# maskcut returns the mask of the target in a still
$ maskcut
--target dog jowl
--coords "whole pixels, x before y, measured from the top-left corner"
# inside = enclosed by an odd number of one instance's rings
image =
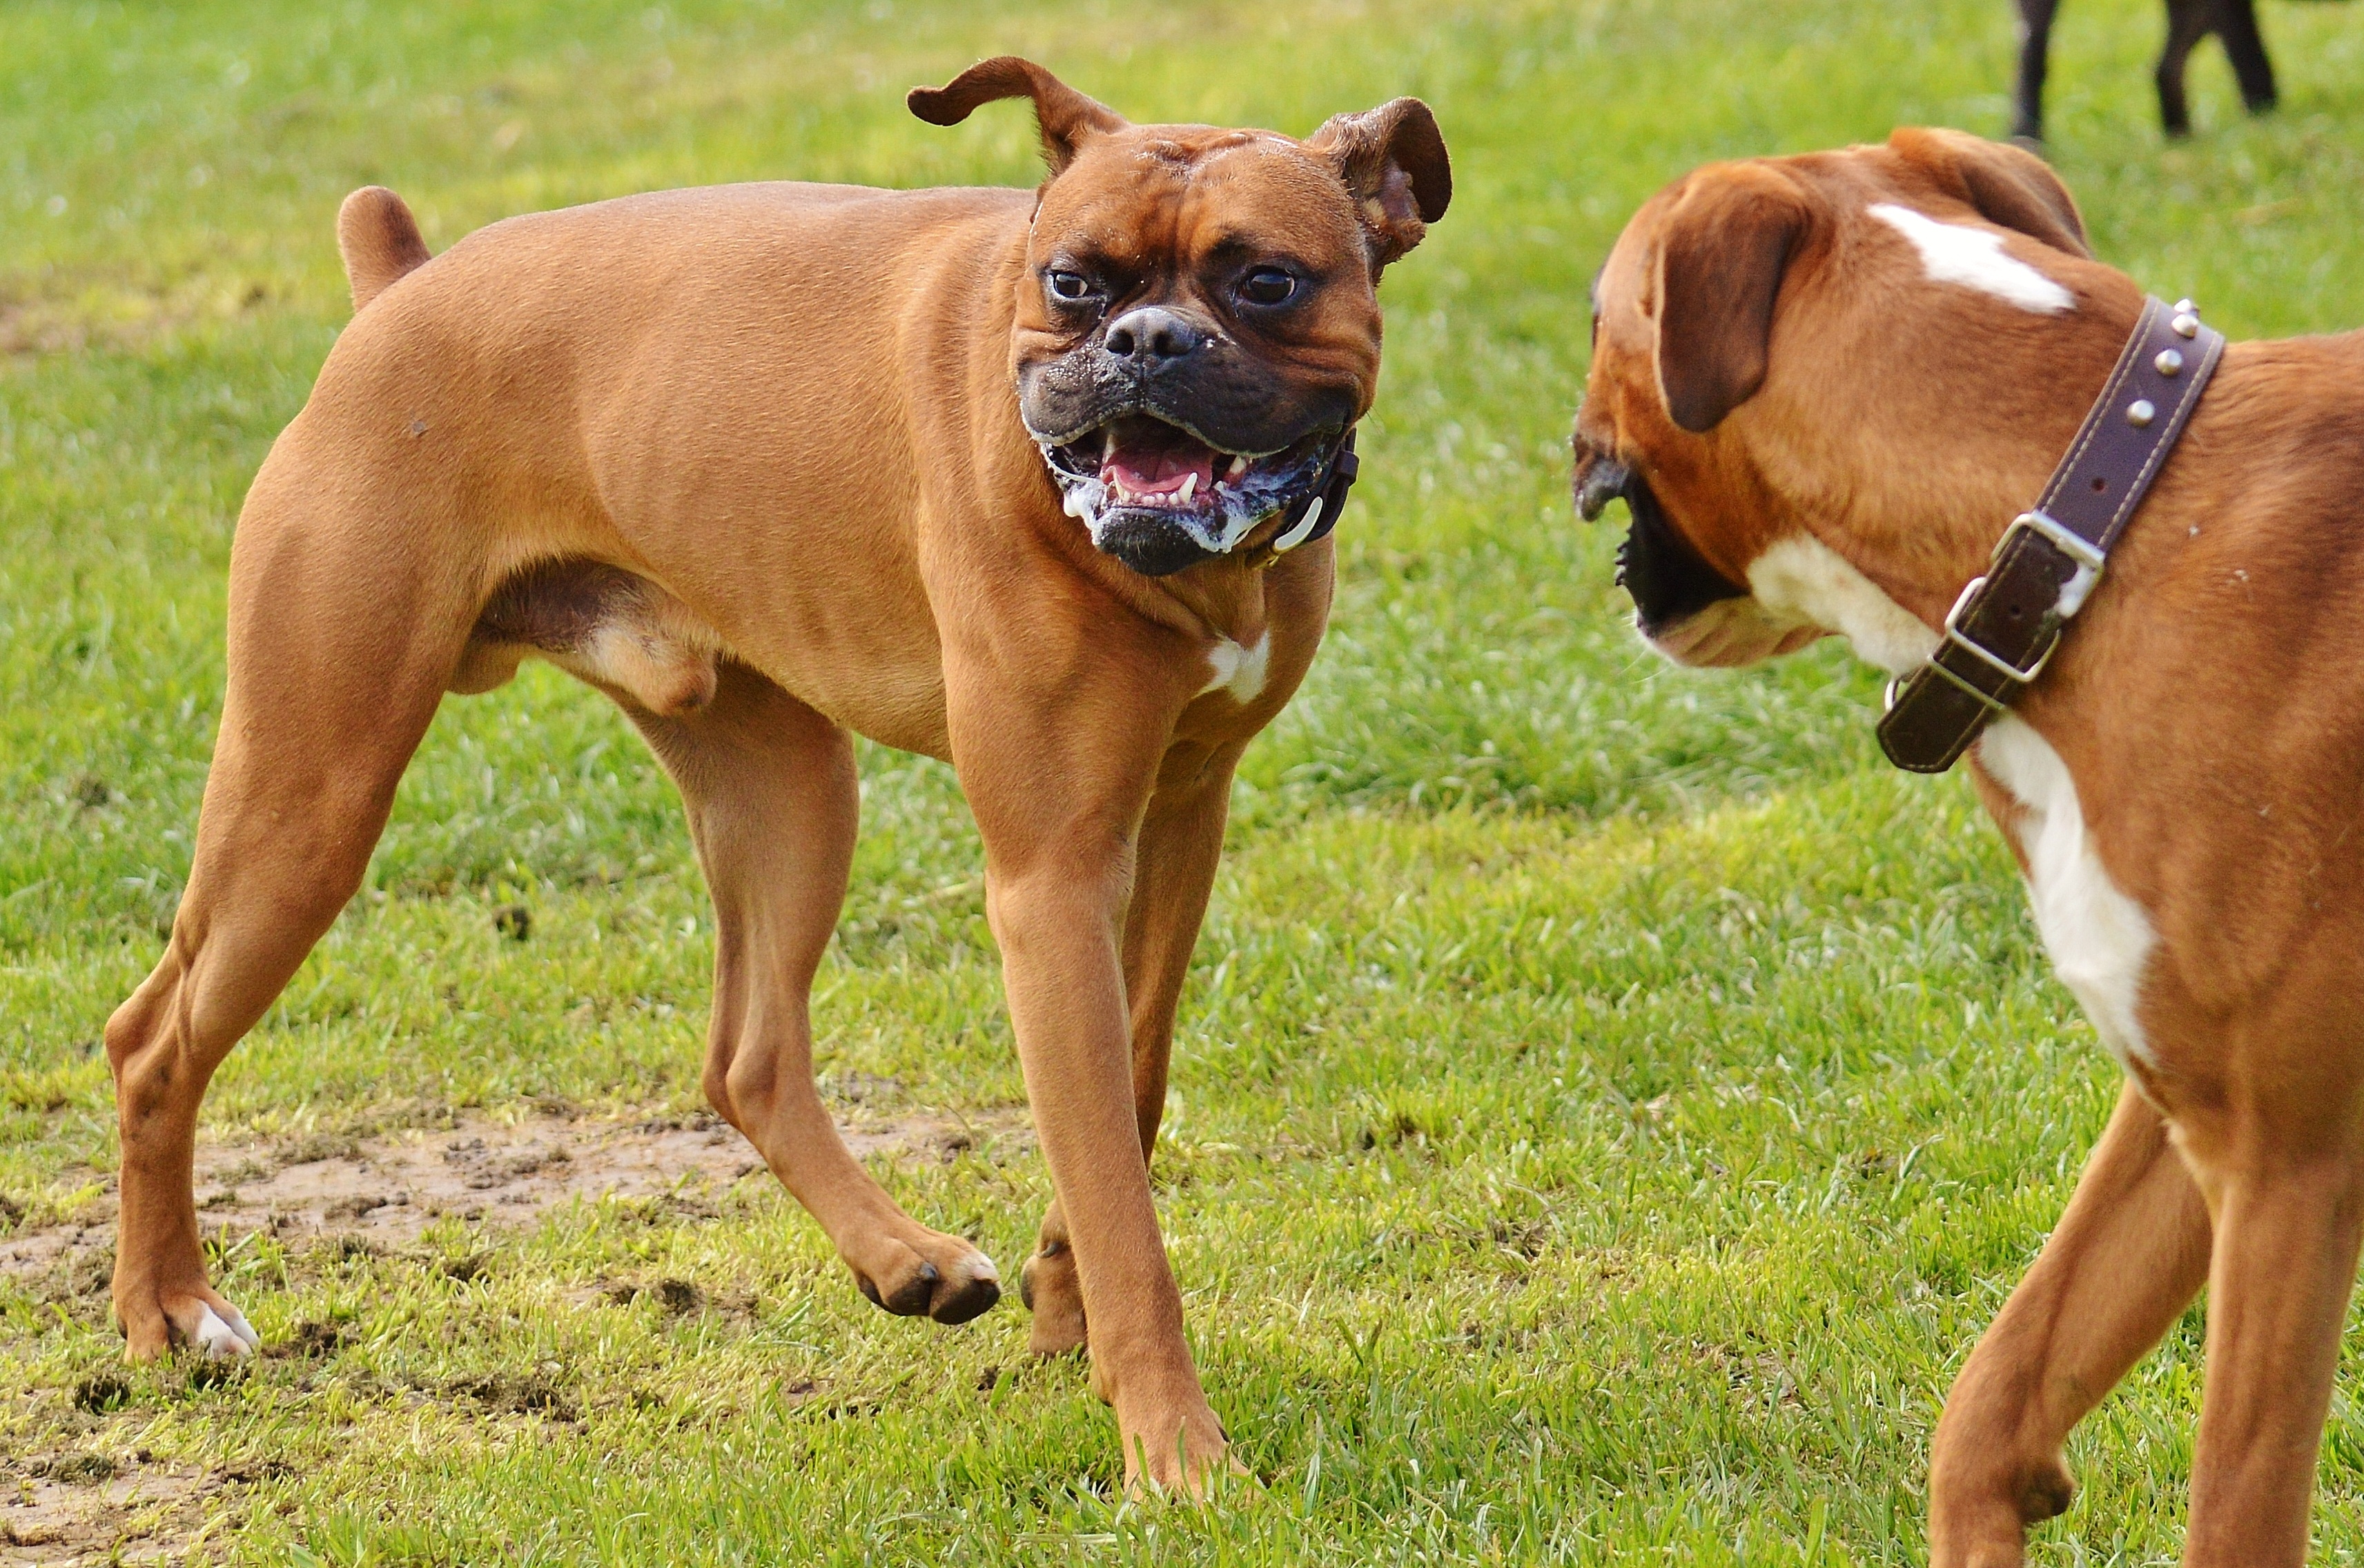
[[[715,906],[718,952],[703,1090],[819,1221],[862,1294],[886,1310],[957,1324],[997,1305],[1002,1273],[973,1240],[916,1222],[848,1152],[812,1083],[812,984],[845,893],[860,806],[853,736],[952,762],[985,841],[987,910],[1054,1199],[1020,1276],[1037,1352],[1089,1351],[1095,1388],[1114,1407],[1129,1478],[1195,1487],[1228,1446],[1194,1366],[1148,1181],[1177,1001],[1220,855],[1233,770],[1310,667],[1331,602],[1333,549],[1302,524],[1377,390],[1380,276],[1444,211],[1451,175],[1433,118],[1411,98],[1334,117],[1309,138],[1200,126],[1135,126],[1026,61],[1000,58],[909,99],[921,118],[951,125],[993,99],[1031,99],[1051,172],[1037,188],[886,191],[780,183],[662,192],[502,221],[431,258],[401,200],[374,187],[349,197],[339,224],[357,313],[249,491],[230,557],[229,686],[185,894],[163,958],[106,1028],[124,1148],[114,1303],[135,1358],[184,1343],[219,1357],[250,1353],[258,1336],[207,1278],[191,1194],[191,1148],[205,1084],[357,888],[405,768],[444,695],[499,687],[527,657],[549,660],[615,698],[676,781]]]
[[[2364,783],[2364,681],[2350,650],[2364,612],[2364,560],[2325,519],[2351,516],[2364,486],[2364,335],[2217,346],[2192,308],[2151,306],[2134,281],[2094,259],[2069,193],[2033,155],[1953,132],[1899,130],[1885,146],[1707,166],[1654,195],[1622,233],[1598,282],[1596,346],[1575,436],[1578,506],[1589,517],[1622,494],[1634,512],[1626,575],[1645,638],[1681,663],[1743,665],[1836,633],[1869,662],[1932,688],[1930,655],[1971,662],[1946,627],[2013,570],[1997,542],[2064,524],[2031,511],[2041,495],[2082,517],[2123,495],[2105,557],[2009,614],[2069,626],[2001,700],[1953,675],[1979,725],[1964,731],[1971,782],[2021,863],[2038,934],[2126,1083],[2065,1216],[1959,1373],[1936,1429],[1929,1470],[1931,1561],[1940,1568],[2022,1562],[2025,1528],[2068,1506],[2066,1436],[2207,1286],[2207,1386],[2192,1452],[2188,1563],[2297,1565],[2306,1554],[2309,1494],[2364,1221],[2364,842],[2352,829]]]

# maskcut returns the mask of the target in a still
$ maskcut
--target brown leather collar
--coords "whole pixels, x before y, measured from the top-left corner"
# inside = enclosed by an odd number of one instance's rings
[[[1967,586],[1946,619],[1944,639],[1926,663],[1890,683],[1878,736],[1885,754],[1899,768],[1929,774],[1946,772],[1985,728],[2037,678],[2102,574],[2108,551],[2128,524],[2176,443],[2221,356],[2225,339],[2201,322],[2190,299],[2170,306],[2150,298],[2112,375],[2034,509],[2016,517],[1995,548],[1989,569]]]

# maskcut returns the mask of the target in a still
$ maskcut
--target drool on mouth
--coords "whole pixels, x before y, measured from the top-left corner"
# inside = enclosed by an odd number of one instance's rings
[[[1070,473],[1089,474],[1108,487],[1112,506],[1213,511],[1219,490],[1230,491],[1249,474],[1259,460],[1250,454],[1226,452],[1154,416],[1136,414],[1118,417],[1051,451],[1057,465]]]
[[[1227,451],[1154,415],[1132,411],[1109,419],[1064,442],[1041,442],[1049,469],[1064,494],[1065,509],[1089,528],[1097,545],[1119,521],[1132,528],[1161,523],[1173,527],[1206,553],[1227,553],[1262,520],[1303,498],[1320,480],[1344,431],[1336,429],[1311,432],[1281,450],[1261,453]]]

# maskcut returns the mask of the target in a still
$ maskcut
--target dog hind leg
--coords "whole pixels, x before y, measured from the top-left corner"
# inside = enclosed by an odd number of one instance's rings
[[[1965,1365],[1949,1394],[1934,1440],[1930,1477],[1932,1568],[2007,1568],[2023,1561],[2024,1527],[2065,1510],[2074,1489],[2059,1451],[2069,1430],[2161,1337],[2198,1290],[2207,1273],[2212,1241],[2207,1207],[2157,1110],[2129,1084],[2087,1166],[2061,1221]]]
[[[206,1279],[193,1198],[193,1156],[199,1105],[210,1077],[238,1040],[257,1021],[360,884],[403,771],[433,713],[469,625],[474,580],[452,562],[398,543],[427,535],[416,517],[373,515],[350,487],[322,484],[300,428],[284,439],[258,477],[238,527],[230,578],[229,681],[187,883],[161,962],[106,1023],[106,1044],[117,1090],[121,1156],[114,1307],[134,1360],[151,1359],[179,1339],[218,1357],[243,1354],[256,1345],[253,1330]]]
[[[717,917],[716,979],[704,1084],[710,1104],[749,1138],[786,1187],[820,1223],[865,1296],[889,1312],[962,1323],[992,1307],[1001,1293],[993,1260],[964,1240],[924,1228],[907,1217],[846,1149],[812,1081],[809,990],[845,895],[858,819],[857,779],[851,741],[842,729],[744,665],[725,660],[717,671],[711,697],[692,709],[660,716],[611,687],[680,787]]]
[[[2258,115],[2277,106],[2278,92],[2272,67],[2260,33],[2253,0],[2219,0],[2219,15],[2215,29],[2236,74],[2247,110]]]

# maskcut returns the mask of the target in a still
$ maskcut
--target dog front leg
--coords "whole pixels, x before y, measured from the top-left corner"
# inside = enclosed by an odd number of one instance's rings
[[[2352,1150],[2292,1156],[2283,1129],[2242,1140],[2255,1151],[2217,1164],[2208,1174],[2217,1191],[2215,1247],[2211,1277],[2205,1393],[2193,1461],[2186,1564],[2193,1568],[2267,1568],[2305,1561],[2311,1494],[2364,1219],[2364,1172]]]
[[[2184,77],[2189,57],[2201,39],[2218,24],[2218,8],[2213,0],[2168,0],[2168,36],[2155,72],[2164,132],[2170,138],[2182,138],[2191,132]]]
[[[2074,1488],[2059,1451],[2069,1430],[2163,1335],[2205,1279],[2210,1257],[2209,1212],[2158,1112],[2129,1084],[2092,1154],[2058,1226],[1958,1375],[1938,1424],[1931,1461],[1930,1529],[1934,1568],[2004,1568],[2023,1562],[2024,1527],[2065,1510]]]
[[[2019,0],[2021,50],[2013,137],[2024,142],[2041,142],[2043,136],[2043,99],[2048,71],[2049,35],[2058,0]]]
[[[1132,1101],[1144,1160],[1153,1154],[1165,1099],[1169,1058],[1178,1002],[1221,856],[1231,784],[1241,749],[1185,746],[1169,754],[1138,834],[1135,872],[1123,926],[1121,961],[1130,1013]],[[1030,1348],[1037,1354],[1061,1354],[1085,1346],[1087,1329],[1065,1216],[1055,1200],[1043,1219],[1036,1251],[1021,1276],[1022,1295],[1033,1317]]]
[[[1043,692],[1014,687],[1005,665],[948,660],[947,704],[954,761],[986,844],[987,918],[1003,955],[1005,987],[1037,1132],[1069,1230],[1081,1305],[1089,1320],[1094,1387],[1115,1408],[1128,1481],[1196,1491],[1207,1471],[1221,1462],[1227,1440],[1205,1398],[1184,1336],[1181,1301],[1160,1236],[1134,1105],[1126,994],[1120,955],[1138,830],[1174,718],[1188,693],[1165,694],[1154,667],[1097,668]]]

